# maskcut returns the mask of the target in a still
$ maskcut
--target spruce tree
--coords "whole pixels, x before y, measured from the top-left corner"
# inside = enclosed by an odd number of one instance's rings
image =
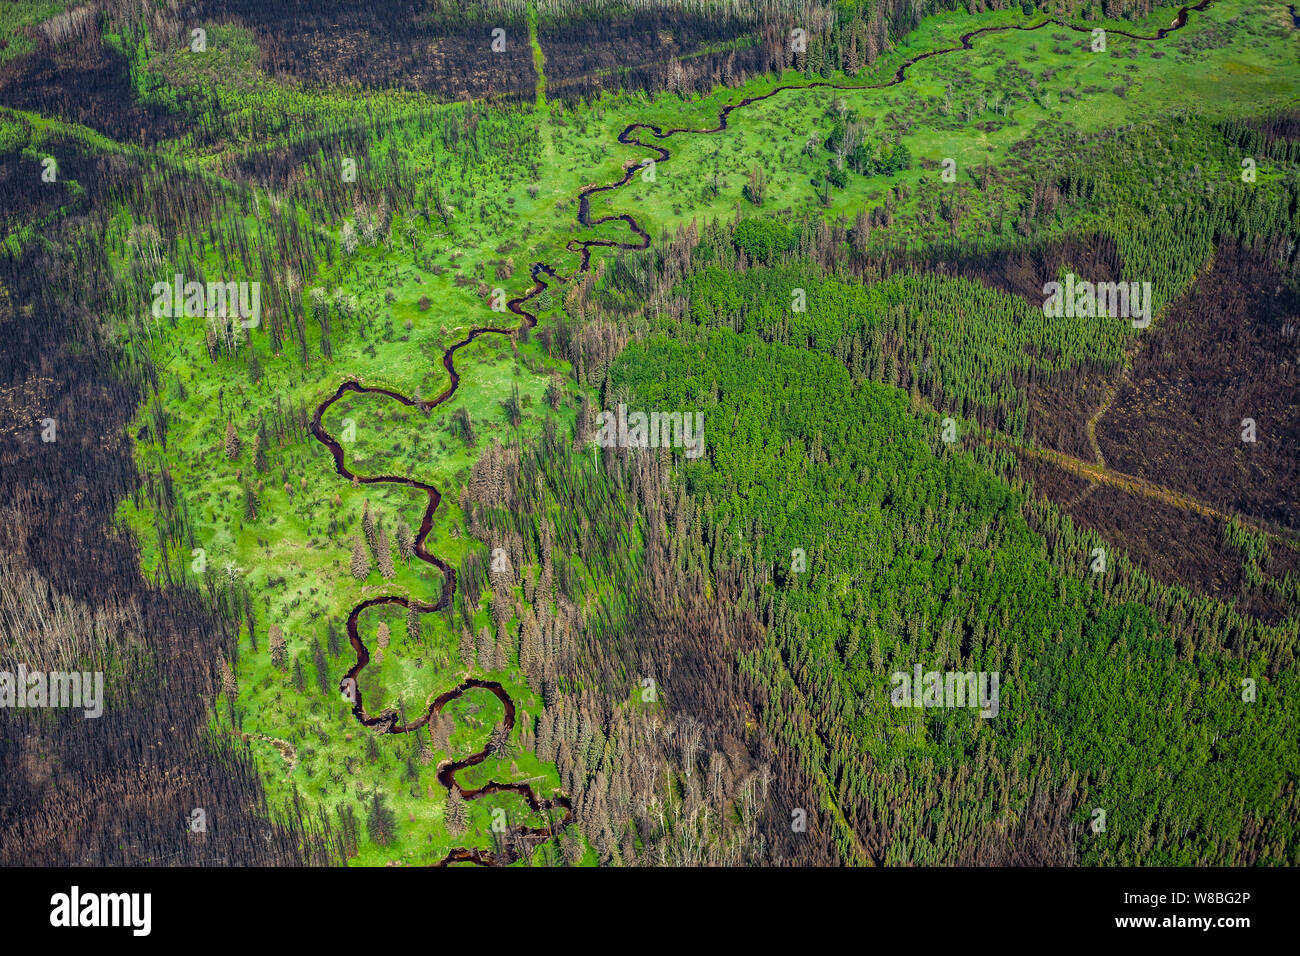
[[[493,670],[505,672],[509,667],[511,638],[503,624],[498,627]]]
[[[265,444],[262,432],[260,431],[254,436],[253,445],[253,462],[255,470],[260,473],[264,473],[267,469],[268,465],[265,450]]]
[[[400,516],[397,520],[395,534],[398,553],[402,560],[409,562],[415,555],[415,533],[405,521]]]
[[[388,846],[393,843],[395,836],[395,815],[387,805],[381,793],[377,790],[373,796],[367,819],[367,830],[372,841],[381,846]]]
[[[478,639],[477,656],[479,670],[488,671],[494,669],[496,650],[496,641],[490,628],[485,623],[480,631]]]
[[[377,548],[378,542],[374,517],[369,508],[369,502],[367,498],[363,505],[362,527],[366,542],[372,553],[377,555]]]
[[[281,628],[273,623],[268,630],[268,640],[272,663],[276,668],[284,668],[286,661],[286,645]]]
[[[378,538],[376,546],[376,553],[378,566],[381,576],[388,580],[395,576],[395,570],[389,541],[385,530],[381,527],[378,532]]]
[[[458,788],[453,786],[449,791],[444,814],[444,822],[449,833],[454,837],[460,837],[467,830],[467,810],[464,804],[464,800]]]
[[[316,639],[313,643],[313,660],[316,673],[318,689],[323,694],[329,693],[330,673],[329,666],[320,642]]]
[[[351,573],[358,580],[364,580],[369,574],[371,565],[370,560],[360,536],[354,536],[351,558]]]
[[[472,632],[467,628],[462,630],[458,644],[459,657],[464,667],[470,670],[474,669],[476,661],[475,654],[475,641]]]
[[[238,458],[241,450],[241,444],[234,422],[229,420],[226,427],[224,447],[226,457],[230,460],[234,460]]]

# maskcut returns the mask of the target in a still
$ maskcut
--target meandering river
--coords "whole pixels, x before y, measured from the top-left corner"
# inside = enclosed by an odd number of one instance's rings
[[[538,317],[525,306],[553,282],[565,283],[589,271],[592,248],[643,249],[650,245],[650,236],[631,214],[611,215],[591,220],[590,196],[619,189],[631,181],[642,165],[631,161],[620,180],[606,185],[584,187],[579,193],[579,224],[588,228],[615,221],[623,221],[636,238],[632,241],[606,240],[571,240],[565,248],[581,257],[576,271],[563,277],[546,263],[534,262],[529,271],[534,284],[526,294],[507,303],[508,310],[522,319],[517,326],[474,326],[464,338],[446,348],[441,361],[451,380],[446,389],[432,400],[418,400],[387,389],[365,386],[354,380],[345,381],[316,408],[310,431],[332,454],[336,472],[345,480],[362,484],[394,484],[414,489],[426,495],[426,504],[415,540],[415,556],[442,572],[444,585],[436,602],[425,602],[397,594],[372,598],[355,605],[348,617],[347,632],[357,659],[339,684],[353,704],[353,713],[362,724],[383,734],[407,734],[428,725],[433,715],[469,689],[487,689],[496,695],[505,706],[504,729],[509,732],[515,724],[515,705],[501,683],[471,678],[439,696],[417,720],[403,725],[392,708],[371,717],[365,710],[357,679],[371,658],[358,630],[359,616],[372,606],[395,605],[425,613],[441,610],[451,602],[457,582],[454,568],[427,550],[426,543],[442,495],[435,486],[397,475],[358,476],[347,467],[343,446],[324,429],[323,419],[329,408],[346,394],[378,394],[426,413],[451,399],[461,383],[454,362],[456,352],[484,334],[510,335],[536,325]],[[658,141],[680,134],[713,134],[727,130],[730,115],[738,109],[792,90],[823,88],[847,90],[882,89],[903,83],[910,68],[920,61],[971,49],[974,38],[1003,31],[1035,31],[1052,25],[1091,35],[1093,28],[1078,26],[1053,17],[1031,26],[988,26],[961,35],[959,45],[932,50],[912,57],[899,66],[891,80],[877,84],[841,84],[825,81],[783,85],[721,108],[716,126],[705,128],[668,128],[646,123],[631,123],[617,136],[620,144],[645,148],[657,154],[656,164],[670,161],[672,155],[666,147],[642,141],[637,135],[642,130]],[[457,789],[466,800],[507,791],[519,794],[534,812],[549,815],[556,807],[564,811],[560,821],[543,827],[516,826],[513,832],[527,840],[548,839],[573,820],[570,800],[560,793],[550,800],[541,799],[529,784],[489,782],[481,787],[466,790],[456,779],[456,774],[489,758],[489,746],[467,758],[441,763],[436,774],[442,786]],[[1160,40],[1186,25],[1190,12],[1208,9],[1216,0],[1204,0],[1181,8],[1172,24],[1149,36],[1110,29],[1108,33],[1139,40]],[[491,865],[495,860],[492,852],[474,848],[455,848],[438,865],[460,863]]]

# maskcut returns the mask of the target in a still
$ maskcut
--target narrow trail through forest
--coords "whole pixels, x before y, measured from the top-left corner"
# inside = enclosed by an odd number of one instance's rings
[[[1142,349],[1147,346],[1146,335],[1133,340],[1124,352],[1119,373],[1108,385],[1104,398],[1086,422],[1086,432],[1089,445],[1099,466],[1106,468],[1107,464],[1096,433],[1097,426],[1108,412],[1121,391],[1131,380],[1135,360]],[[1207,259],[1193,274],[1183,295],[1188,297],[1202,277],[1214,268],[1215,257],[1212,252]],[[1178,299],[1167,303],[1161,313],[1154,316],[1148,335],[1177,304]]]
[[[426,494],[426,505],[415,541],[415,554],[423,561],[440,569],[445,583],[436,602],[425,602],[399,595],[380,596],[357,604],[348,616],[347,631],[357,659],[339,684],[360,723],[380,734],[410,734],[429,724],[433,715],[469,689],[480,688],[494,692],[506,707],[504,727],[507,733],[513,728],[516,705],[498,682],[470,679],[438,697],[417,720],[403,725],[392,707],[374,716],[366,713],[357,679],[371,659],[358,628],[360,615],[373,606],[395,605],[429,614],[449,606],[455,592],[455,569],[427,550],[426,543],[441,496],[436,486],[398,475],[357,476],[347,467],[343,447],[323,426],[323,417],[346,394],[378,394],[426,413],[451,399],[461,383],[454,364],[455,353],[486,334],[510,335],[537,325],[537,316],[524,305],[549,287],[543,276],[563,284],[589,271],[593,248],[640,250],[650,246],[650,236],[631,214],[613,214],[591,220],[590,197],[625,187],[644,164],[632,161],[619,181],[599,186],[586,186],[579,193],[578,223],[587,229],[621,220],[636,237],[636,241],[570,239],[565,248],[581,257],[576,271],[563,277],[546,263],[534,262],[529,269],[534,284],[526,294],[507,302],[507,310],[521,318],[519,325],[473,327],[466,336],[446,349],[441,360],[451,380],[447,388],[432,400],[415,399],[385,388],[366,386],[355,380],[346,380],[316,408],[311,427],[312,435],[331,452],[337,473],[345,480],[361,484],[393,484],[412,488]],[[730,116],[735,110],[791,90],[815,89],[868,90],[888,88],[903,83],[909,69],[917,63],[942,55],[971,50],[974,38],[1009,31],[1031,32],[1053,25],[1090,35],[1093,27],[1079,26],[1054,17],[1031,26],[1008,25],[983,27],[961,35],[959,45],[927,51],[902,62],[891,80],[876,84],[845,84],[823,81],[783,85],[721,108],[716,126],[707,128],[676,127],[667,129],[648,123],[630,123],[618,136],[619,143],[657,152],[656,164],[670,161],[671,152],[665,147],[642,141],[635,134],[643,130],[659,141],[680,134],[712,134],[727,130]],[[530,785],[490,782],[477,789],[466,789],[454,779],[457,772],[487,760],[490,747],[468,757],[443,763],[438,769],[438,781],[449,789],[456,788],[465,799],[506,791],[520,794],[534,812],[550,813],[557,806],[565,811],[560,823],[536,828],[517,824],[511,832],[525,839],[547,839],[572,821],[570,800],[560,793],[550,800],[540,799]],[[1182,7],[1171,25],[1148,36],[1114,29],[1106,32],[1136,40],[1157,41],[1186,25],[1190,11],[1203,11],[1216,0],[1201,0],[1197,4]],[[491,851],[456,847],[438,865],[464,862],[488,866],[496,861]]]
[[[1111,469],[1103,464],[1090,462],[1050,449],[1037,448],[1018,443],[1003,436],[988,436],[987,441],[1010,449],[1017,454],[1045,461],[1093,483],[1106,485],[1225,523],[1234,522],[1290,549],[1300,551],[1300,540],[1285,532],[1238,513],[1226,512],[1175,490],[1145,479]]]

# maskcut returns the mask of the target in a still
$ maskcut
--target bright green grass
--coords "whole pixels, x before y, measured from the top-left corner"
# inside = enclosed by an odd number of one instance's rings
[[[900,186],[913,193],[943,189],[937,168],[923,169],[921,160],[955,159],[959,178],[967,181],[985,161],[998,173],[1012,161],[1010,147],[1039,132],[1041,123],[1086,134],[1191,108],[1208,119],[1247,114],[1300,98],[1295,34],[1279,25],[1285,5],[1228,0],[1193,17],[1192,24],[1162,41],[1140,41],[1110,34],[1105,53],[1091,53],[1088,36],[1051,26],[1032,32],[1009,32],[977,37],[972,51],[933,58],[911,66],[905,83],[882,90],[790,90],[731,114],[728,131],[709,135],[679,133],[661,142],[673,158],[657,168],[653,184],[636,177],[625,189],[593,198],[593,217],[632,210],[652,234],[691,219],[730,218],[740,211],[804,213],[823,209],[811,180],[825,174],[832,155],[826,148],[804,149],[810,136],[824,142],[831,129],[838,100],[870,126],[869,141],[903,139],[916,161],[911,169],[891,177],[850,175],[847,189],[834,188],[827,215],[850,217],[864,206],[881,205],[887,192]],[[633,121],[677,127],[714,127],[719,106],[755,94],[750,88],[716,93],[683,110],[673,97],[661,96],[650,109],[612,111],[606,126],[614,132]],[[930,19],[889,62],[947,42],[988,17],[964,17],[954,22]],[[750,170],[757,164],[767,172],[768,197],[759,211],[742,194]],[[1185,53],[1203,32],[1218,46]],[[782,82],[808,82],[791,71]],[[776,84],[756,84],[760,93]]]
[[[529,286],[528,263],[542,260],[568,274],[579,259],[564,247],[571,238],[629,238],[621,222],[585,230],[576,224],[578,188],[613,181],[645,152],[616,144],[617,133],[631,121],[711,127],[719,105],[773,88],[773,80],[693,99],[612,95],[579,110],[551,103],[528,119],[539,127],[535,151],[462,164],[411,133],[390,131],[371,145],[375,160],[438,165],[424,180],[445,187],[455,218],[433,226],[397,215],[392,245],[373,245],[302,283],[357,298],[359,320],[334,329],[332,361],[322,360],[314,320],[306,318],[312,363],[305,372],[292,354],[268,355],[264,330],[255,331],[265,377],[253,385],[242,356],[210,363],[198,319],[155,323],[146,343],[164,377],[162,400],[172,418],[167,448],[140,443],[141,467],[154,473],[165,461],[214,572],[235,574],[252,589],[260,650],[241,637],[236,710],[245,733],[290,741],[299,756],[292,772],[273,744],[255,738],[251,744],[274,800],[297,788],[311,803],[332,807],[348,801],[363,821],[369,795],[382,790],[396,814],[397,843],[384,848],[365,841],[355,863],[434,862],[454,845],[488,846],[492,806],[522,815],[523,801],[509,795],[470,802],[471,834],[453,840],[442,825],[443,791],[433,776],[438,758],[408,774],[409,736],[380,738],[374,759],[361,729],[334,688],[353,658],[348,647],[330,661],[326,691],[317,689],[311,648],[365,596],[394,593],[432,599],[443,587],[437,571],[418,562],[384,582],[375,569],[360,583],[349,572],[349,547],[366,500],[391,531],[398,514],[414,528],[426,502],[422,493],[391,486],[354,487],[337,476],[327,452],[310,437],[268,447],[268,472],[255,476],[247,446],[237,462],[227,461],[221,447],[228,416],[246,438],[276,404],[315,406],[346,377],[430,398],[447,387],[441,352],[477,324],[514,325],[517,319],[491,310],[478,287],[519,295]],[[633,211],[650,233],[711,216],[823,210],[811,179],[825,172],[829,151],[803,148],[810,135],[826,136],[840,98],[881,140],[900,135],[916,159],[912,169],[891,178],[851,175],[846,189],[834,189],[824,215],[849,217],[902,185],[911,198],[897,198],[895,235],[923,235],[912,218],[940,185],[920,161],[955,157],[963,183],[979,162],[1010,169],[1011,147],[1049,123],[1096,131],[1188,105],[1212,117],[1296,98],[1295,40],[1279,28],[1279,4],[1227,0],[1171,39],[1150,45],[1112,37],[1104,55],[1052,38],[1057,28],[979,38],[974,52],[925,61],[899,87],[873,91],[791,91],[732,115],[731,129],[716,135],[679,134],[666,141],[674,156],[655,176],[593,200],[593,217]],[[351,418],[357,435],[345,448],[354,472],[409,475],[436,484],[445,493],[427,546],[455,566],[481,545],[469,538],[456,500],[471,463],[487,444],[512,433],[501,403],[519,389],[525,443],[542,427],[545,388],[556,370],[534,342],[519,345],[518,360],[506,339],[490,335],[457,353],[461,390],[427,417],[384,398],[352,396],[332,409],[325,424],[337,436]],[[409,640],[401,613],[375,609],[360,622],[369,647],[380,619],[393,631],[389,650],[361,678],[369,712],[404,705],[409,720],[466,674],[442,615],[424,615],[419,639]],[[245,147],[268,128],[260,117],[278,110],[338,120],[349,111],[347,94],[317,94],[246,75],[229,94]],[[885,78],[905,58],[982,24],[1025,22],[1018,12],[930,19],[871,72]],[[464,771],[465,786],[496,780],[531,780],[544,797],[560,786],[553,769],[522,753]],[[455,757],[474,751],[490,728],[491,704],[468,697],[453,706]],[[139,533],[147,573],[160,559],[188,568],[190,554],[157,555],[152,512],[126,501],[121,512]],[[277,624],[307,673],[303,692],[268,660],[265,631]],[[758,162],[768,170],[768,199],[757,211],[741,196],[746,174]],[[497,675],[523,710],[536,715],[541,704],[513,671]],[[447,427],[458,408],[469,410],[478,435],[471,449]],[[261,482],[257,520],[243,518],[241,481]],[[396,92],[383,98],[394,110],[445,109]],[[989,210],[977,204],[962,231],[979,234]],[[571,386],[559,413],[563,427],[575,414]],[[586,587],[599,597],[610,587],[584,573]],[[1173,15],[1166,7],[1151,18],[1150,31]],[[498,278],[495,266],[509,256],[514,266]],[[215,150],[207,161],[218,170],[225,150]],[[336,235],[342,222],[314,224]]]

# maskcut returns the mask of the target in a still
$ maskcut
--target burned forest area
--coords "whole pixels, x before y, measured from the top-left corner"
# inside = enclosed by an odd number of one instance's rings
[[[1081,900],[1080,929],[1250,927],[1258,875],[1300,865],[1300,20],[1277,0],[392,0],[8,0],[0,22],[0,864],[41,871],[40,923],[152,932],[139,898],[112,912],[100,875],[248,871],[251,891],[291,912],[369,867],[432,868],[864,868],[860,889],[906,911],[977,866],[969,908],[998,893]],[[272,884],[264,866],[334,874],[328,883]],[[152,886],[163,926],[186,877]]]

